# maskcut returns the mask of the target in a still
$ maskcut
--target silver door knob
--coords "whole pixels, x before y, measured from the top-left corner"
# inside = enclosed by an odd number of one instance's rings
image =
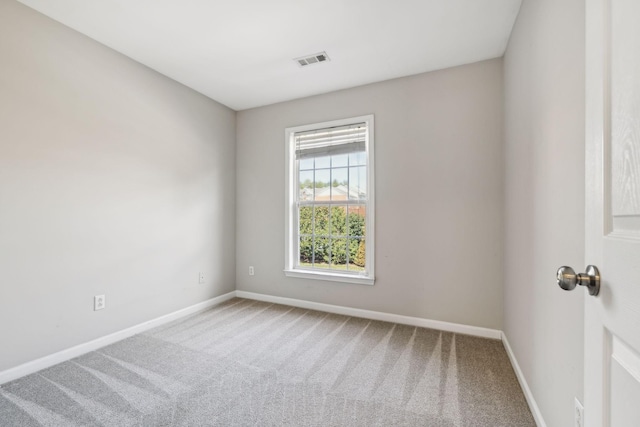
[[[586,273],[582,273],[576,274],[574,270],[571,267],[565,266],[560,267],[557,272],[557,282],[560,287],[565,290],[570,291],[574,289],[578,285],[586,286],[590,295],[594,296],[598,295],[600,288],[600,282],[601,280],[599,271],[597,267],[589,264],[586,269]]]

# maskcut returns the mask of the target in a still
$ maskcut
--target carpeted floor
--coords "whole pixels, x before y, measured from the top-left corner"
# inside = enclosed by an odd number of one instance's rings
[[[501,342],[439,331],[338,315],[236,298],[206,311],[157,328],[4,385],[0,389],[0,426],[245,426],[492,426],[536,426]]]

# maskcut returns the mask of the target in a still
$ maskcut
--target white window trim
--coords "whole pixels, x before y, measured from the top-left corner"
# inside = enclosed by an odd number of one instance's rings
[[[374,215],[375,211],[374,152],[374,115],[363,116],[293,127],[285,129],[286,152],[285,223],[285,265],[284,272],[286,276],[291,277],[360,284],[373,285],[375,281],[375,252],[375,226]],[[350,274],[333,271],[326,271],[296,268],[298,245],[294,240],[297,228],[296,194],[298,173],[295,160],[295,144],[294,137],[295,133],[309,130],[353,124],[366,122],[368,133],[366,141],[367,165],[367,193],[368,199],[366,221],[366,272],[362,274]]]

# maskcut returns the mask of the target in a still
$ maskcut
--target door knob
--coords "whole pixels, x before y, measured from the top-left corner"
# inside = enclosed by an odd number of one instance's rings
[[[600,287],[600,274],[598,268],[590,264],[586,269],[586,273],[582,273],[576,274],[574,270],[571,267],[565,266],[560,267],[557,272],[557,282],[560,287],[565,290],[570,291],[574,289],[578,285],[586,286],[590,295],[594,296],[598,295]]]

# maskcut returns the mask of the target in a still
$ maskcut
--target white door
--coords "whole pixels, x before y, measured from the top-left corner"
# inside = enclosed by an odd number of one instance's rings
[[[586,0],[586,240],[586,262],[599,268],[602,279],[601,293],[597,297],[585,296],[585,425],[589,427],[640,427],[640,0]]]

